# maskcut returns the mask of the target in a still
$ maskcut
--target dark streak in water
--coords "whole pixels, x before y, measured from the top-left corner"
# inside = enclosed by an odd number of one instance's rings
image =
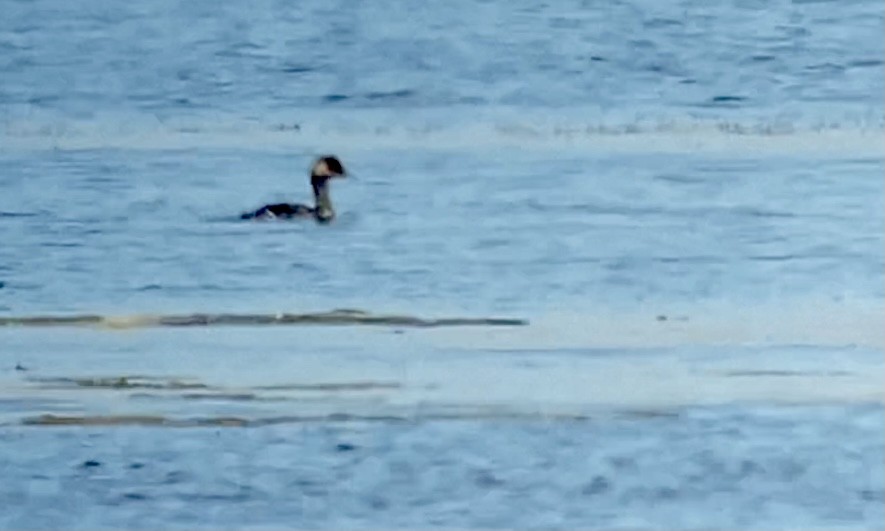
[[[316,69],[306,66],[289,65],[284,67],[279,71],[286,73],[292,73],[294,74],[311,72]]]
[[[11,218],[30,217],[35,217],[39,215],[38,213],[30,212],[18,212],[4,211],[0,211],[0,218],[7,217]]]
[[[387,92],[371,92],[367,93],[365,97],[370,100],[388,99],[403,98],[408,97],[414,94],[414,91],[407,89],[402,89],[404,90],[399,90]]]
[[[728,377],[797,377],[816,376],[839,377],[852,376],[851,372],[839,370],[827,371],[805,371],[783,370],[736,370],[723,373]]]
[[[136,389],[159,390],[200,390],[202,393],[192,393],[180,396],[184,398],[196,399],[205,398],[220,398],[246,400],[256,397],[251,391],[303,391],[326,392],[384,390],[400,389],[402,385],[396,382],[372,381],[296,383],[265,385],[245,388],[242,392],[206,384],[186,378],[158,377],[135,375],[83,377],[31,377],[26,380],[36,384],[43,388],[84,389],[114,389],[127,390]]]
[[[720,96],[716,96],[711,99],[712,102],[717,103],[732,103],[744,101],[747,99],[741,96],[723,95]]]
[[[289,390],[298,391],[358,391],[378,389],[397,389],[402,387],[401,384],[394,382],[379,382],[363,381],[361,382],[324,383],[306,384],[286,384],[257,386],[255,389],[266,391],[285,391]]]
[[[879,59],[866,59],[864,60],[858,60],[849,62],[847,66],[854,67],[878,67],[882,65],[883,61]]]
[[[422,421],[507,420],[524,421],[528,420],[551,421],[586,421],[590,417],[580,414],[545,415],[511,412],[465,412],[461,413],[424,414],[415,416],[377,415],[356,415],[343,413],[303,416],[281,416],[260,418],[224,417],[176,418],[152,415],[110,415],[66,416],[47,414],[26,418],[21,421],[22,426],[146,426],[179,428],[202,427],[257,427],[284,424],[323,422],[345,423],[350,422],[379,422],[398,423]]]
[[[41,384],[45,387],[60,388],[94,388],[117,389],[167,389],[174,390],[207,389],[207,385],[197,382],[190,382],[174,379],[164,379],[136,376],[120,376],[114,377],[77,378],[61,377],[39,377],[29,378],[29,381]]]

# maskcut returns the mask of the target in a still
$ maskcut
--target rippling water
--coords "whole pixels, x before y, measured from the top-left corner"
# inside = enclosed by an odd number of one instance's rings
[[[7,528],[284,526],[317,527],[751,528],[880,526],[883,519],[882,398],[883,209],[883,11],[876,1],[568,2],[459,2],[408,6],[390,2],[255,2],[246,7],[206,2],[73,3],[5,0],[0,19],[0,317],[102,315],[99,328],[5,328],[0,331],[0,525]],[[147,314],[314,312],[337,308],[421,317],[515,317],[529,320],[528,326],[499,328],[305,327],[144,328]],[[333,183],[336,223],[246,223],[236,216],[269,201],[308,201],[307,170],[314,155],[335,152],[357,178]]]

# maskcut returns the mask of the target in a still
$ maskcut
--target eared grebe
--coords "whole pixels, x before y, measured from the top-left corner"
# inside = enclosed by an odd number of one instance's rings
[[[317,159],[311,170],[311,183],[314,195],[315,203],[313,207],[302,204],[293,204],[283,203],[266,205],[254,211],[242,214],[240,219],[264,219],[312,217],[319,222],[327,222],[332,220],[335,216],[329,192],[329,180],[336,177],[346,177],[346,172],[340,161],[334,156],[324,156]]]

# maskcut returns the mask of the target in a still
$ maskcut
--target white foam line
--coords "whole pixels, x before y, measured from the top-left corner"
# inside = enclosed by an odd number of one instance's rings
[[[430,151],[511,149],[589,153],[658,153],[726,155],[732,157],[748,157],[782,155],[798,155],[814,157],[844,157],[885,158],[885,132],[880,128],[851,127],[823,129],[812,128],[771,131],[761,127],[741,127],[713,122],[612,126],[566,124],[558,125],[532,125],[515,122],[485,122],[459,126],[398,126],[361,124],[348,126],[305,125],[297,129],[275,130],[274,126],[255,124],[229,124],[209,123],[176,128],[157,124],[143,128],[93,124],[78,124],[56,128],[24,123],[0,129],[0,151],[119,149],[150,150],[207,149],[244,149],[266,151],[313,151],[334,148],[351,151],[385,149],[417,149]]]

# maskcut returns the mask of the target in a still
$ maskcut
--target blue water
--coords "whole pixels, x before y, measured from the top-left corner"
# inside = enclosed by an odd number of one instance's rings
[[[340,307],[423,316],[513,316],[530,320],[525,328],[422,330],[366,328],[48,329],[0,329],[0,528],[330,527],[735,528],[878,528],[883,524],[883,364],[885,104],[885,15],[878,1],[564,2],[458,2],[409,6],[388,2],[252,2],[248,7],[205,2],[78,3],[0,0],[0,316],[101,314],[117,320],[148,313],[325,311]],[[310,200],[307,171],[314,156],[334,152],[356,178],[332,183],[338,219],[327,227],[308,222],[246,223],[236,216],[267,202]],[[42,415],[162,417],[181,429],[150,424],[48,427],[31,423]],[[82,379],[120,379],[128,385],[82,385]],[[234,416],[245,428],[206,427]],[[355,450],[335,451],[340,438],[357,440]],[[238,462],[234,472],[212,471],[227,458]]]

